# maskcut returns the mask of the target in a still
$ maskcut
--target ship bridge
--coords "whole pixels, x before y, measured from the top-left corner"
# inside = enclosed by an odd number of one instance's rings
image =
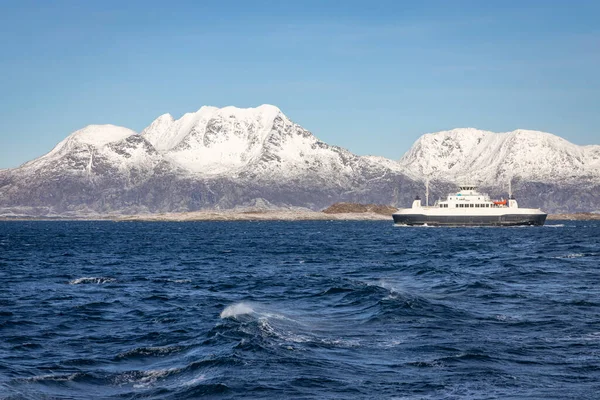
[[[465,184],[459,186],[460,191],[477,191],[478,188],[477,185]]]

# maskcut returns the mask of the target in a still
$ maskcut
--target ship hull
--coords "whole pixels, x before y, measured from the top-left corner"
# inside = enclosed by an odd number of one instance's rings
[[[428,215],[416,213],[412,214],[393,214],[394,223],[401,225],[417,225],[440,226],[539,226],[544,225],[547,214],[515,214],[493,215]]]

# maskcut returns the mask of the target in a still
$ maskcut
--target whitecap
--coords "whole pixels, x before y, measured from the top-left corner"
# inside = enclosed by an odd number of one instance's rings
[[[80,278],[74,279],[68,282],[68,283],[72,285],[81,284],[101,284],[115,282],[116,280],[115,278],[105,277],[84,277]]]
[[[191,283],[191,279],[181,278],[183,279],[164,278],[157,278],[159,279],[154,279],[154,282],[164,282],[181,284],[184,283]]]
[[[398,298],[401,293],[401,291],[399,290],[393,285],[389,283],[383,279],[378,280],[380,281],[374,282],[367,282],[365,283],[369,286],[375,286],[384,289],[389,292],[387,296],[382,299],[384,300],[392,300]]]
[[[254,313],[254,309],[247,303],[242,302],[227,306],[221,313],[219,317],[223,319],[233,317],[233,318],[237,317],[241,315],[245,315]]]
[[[184,386],[192,386],[197,384],[201,382],[206,380],[206,376],[203,374],[200,375],[188,381],[183,383]]]
[[[79,373],[65,374],[48,374],[36,376],[23,379],[29,382],[52,381],[59,382],[71,381],[83,374],[78,372]]]
[[[138,357],[157,357],[169,355],[178,352],[182,350],[182,346],[164,346],[160,347],[140,347],[132,349],[117,355],[117,358]]]
[[[120,374],[113,379],[113,383],[120,386],[124,385],[133,384],[133,388],[144,388],[156,383],[160,379],[164,378],[180,370],[177,368],[171,368],[167,369],[160,369],[141,371],[138,370],[125,372]]]
[[[578,258],[589,256],[587,254],[581,253],[570,253],[566,255],[557,256],[553,258],[563,259],[567,259]]]

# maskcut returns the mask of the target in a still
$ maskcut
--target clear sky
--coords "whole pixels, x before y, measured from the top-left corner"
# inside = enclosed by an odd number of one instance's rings
[[[360,155],[371,154],[398,159],[421,134],[458,127],[471,127],[502,132],[519,128],[549,131],[577,144],[600,144],[600,1],[350,1],[260,1],[150,1],[52,1],[0,1],[0,168],[14,167],[47,152],[71,132],[90,124],[112,123],[140,131],[166,111],[177,117],[206,105],[251,107],[266,103],[277,105],[286,115],[328,143],[342,146]]]

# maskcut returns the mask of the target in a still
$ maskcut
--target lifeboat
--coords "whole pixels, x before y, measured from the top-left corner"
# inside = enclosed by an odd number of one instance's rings
[[[494,201],[492,202],[496,205],[505,205],[507,204],[507,200],[505,199],[501,199],[503,200]]]

